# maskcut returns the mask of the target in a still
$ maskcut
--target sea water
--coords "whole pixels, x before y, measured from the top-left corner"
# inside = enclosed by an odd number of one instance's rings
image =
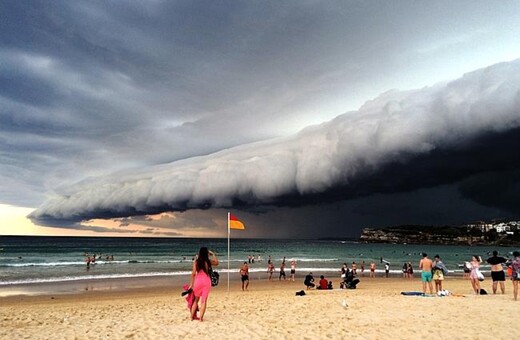
[[[20,237],[2,236],[0,240],[0,286],[11,286],[21,284],[63,282],[74,282],[87,280],[148,277],[188,276],[191,271],[193,258],[201,246],[206,246],[218,255],[220,262],[219,271],[226,273],[228,266],[227,239],[165,238],[117,238],[95,237]],[[286,258],[287,270],[293,258],[297,264],[297,273],[299,277],[311,271],[316,275],[323,273],[338,273],[343,263],[351,264],[355,261],[359,272],[363,261],[367,272],[371,261],[376,263],[378,273],[384,271],[384,262],[390,263],[390,271],[394,274],[400,273],[404,262],[411,262],[416,271],[422,252],[428,253],[431,258],[438,253],[452,275],[462,273],[461,265],[466,261],[470,261],[472,255],[478,255],[485,259],[494,249],[507,258],[516,248],[485,246],[410,245],[404,244],[366,244],[348,241],[333,240],[230,239],[229,267],[231,272],[238,272],[239,266],[251,256],[255,261],[249,264],[251,274],[264,277],[269,256],[275,264],[277,274],[281,261]],[[86,254],[100,256],[95,265],[86,266]],[[483,264],[484,273],[490,266]]]

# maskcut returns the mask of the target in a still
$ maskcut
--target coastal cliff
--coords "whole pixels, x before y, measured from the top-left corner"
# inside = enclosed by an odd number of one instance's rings
[[[475,228],[459,227],[409,226],[392,227],[378,229],[372,228],[364,228],[360,237],[360,242],[369,243],[422,244],[468,245],[502,245],[507,246],[520,244],[520,238],[518,233],[498,233],[494,230],[484,231]]]

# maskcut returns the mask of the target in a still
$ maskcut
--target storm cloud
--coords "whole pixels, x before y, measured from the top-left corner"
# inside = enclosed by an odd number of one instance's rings
[[[354,235],[362,226],[407,223],[453,223],[478,219],[516,218],[518,209],[509,200],[516,199],[518,130],[517,63],[495,64],[520,58],[520,8],[516,2],[494,2],[474,0],[422,2],[399,0],[390,2],[372,1],[170,1],[158,0],[138,2],[9,0],[0,1],[0,206],[8,207],[0,216],[0,235],[48,233],[37,225],[79,229],[92,235],[113,228],[189,237],[224,236],[226,208],[241,209],[239,216],[255,226],[241,233],[245,237],[269,237],[320,236],[316,225],[326,221],[329,235]],[[176,211],[159,220],[147,213]],[[35,227],[24,215],[40,206],[32,215]],[[13,213],[22,214],[12,223]]]
[[[30,216],[39,223],[57,220],[77,221],[102,217],[115,217],[150,214],[166,211],[236,207],[248,209],[276,206],[294,206],[344,200],[377,193],[400,192],[456,182],[485,173],[508,170],[517,177],[520,133],[520,59],[471,72],[456,80],[410,91],[389,91],[367,102],[356,111],[348,112],[320,125],[311,126],[290,137],[279,138],[235,147],[205,156],[195,157],[160,165],[93,178],[61,188],[50,197]],[[469,178],[463,191],[469,196],[477,195],[467,188],[472,187]]]

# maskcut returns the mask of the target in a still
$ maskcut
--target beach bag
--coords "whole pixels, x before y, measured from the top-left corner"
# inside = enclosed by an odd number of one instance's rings
[[[514,280],[520,279],[520,271],[517,271],[513,269],[512,268],[510,277]]]
[[[479,281],[484,281],[484,276],[481,271],[477,269],[476,271],[477,277]]]
[[[210,267],[209,270],[209,274],[211,281],[211,286],[213,287],[218,285],[219,281],[219,273],[215,271]]]

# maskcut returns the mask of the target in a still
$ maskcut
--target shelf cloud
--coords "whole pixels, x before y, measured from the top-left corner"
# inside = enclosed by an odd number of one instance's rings
[[[367,102],[356,111],[348,112],[319,125],[310,126],[291,136],[238,146],[204,156],[189,158],[165,164],[118,172],[107,176],[90,178],[75,184],[55,189],[29,218],[40,224],[75,222],[95,218],[120,217],[197,209],[234,207],[247,210],[264,209],[275,206],[297,206],[352,199],[377,193],[400,192],[462,181],[461,190],[464,195],[490,205],[499,204],[503,197],[491,202],[493,197],[482,198],[482,193],[472,189],[478,179],[491,174],[504,173],[512,182],[503,179],[503,183],[518,183],[520,137],[520,59],[471,72],[455,80],[411,91],[389,91]],[[233,131],[222,130],[221,134],[233,134]]]

